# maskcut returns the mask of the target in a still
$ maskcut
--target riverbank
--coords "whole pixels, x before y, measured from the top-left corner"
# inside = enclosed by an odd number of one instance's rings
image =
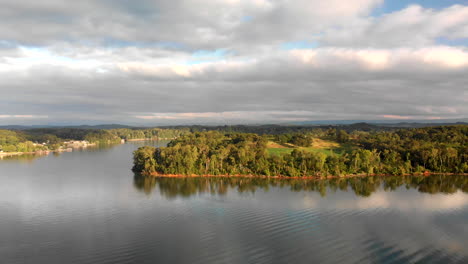
[[[92,143],[87,141],[80,141],[76,140],[78,141],[65,141],[63,145],[67,147],[68,148],[84,148],[97,146],[97,143],[95,142]]]
[[[152,141],[157,140],[155,141],[160,140],[172,140],[176,138],[161,138],[155,137],[153,138],[145,138],[129,139],[124,140],[129,142],[140,141]]]
[[[0,152],[0,157],[4,157],[15,156],[20,155],[27,154],[29,153],[21,152]]]
[[[188,175],[176,174],[142,173],[143,176],[157,177],[164,178],[200,178],[221,177],[232,178],[230,177],[247,178],[259,178],[282,179],[297,179],[312,180],[335,179],[351,178],[362,177],[360,178],[378,176],[378,177],[401,176],[420,176],[443,175],[459,175],[468,176],[468,173],[446,173],[428,172],[423,173],[416,173],[395,175],[389,174],[353,174],[337,176],[332,175],[324,176],[286,176],[280,175],[276,176],[256,175],[213,175],[209,174],[205,175]]]
[[[31,152],[0,152],[0,158],[7,157],[25,155],[47,155],[51,153],[57,153],[68,152],[72,152],[73,150],[73,148],[69,147],[67,148],[63,148],[55,150],[43,150]],[[90,146],[96,146],[94,145],[87,145]]]
[[[71,148],[65,148],[67,149],[62,149],[50,151],[49,150],[45,151],[26,152],[6,152],[0,153],[0,156],[13,156],[29,154],[43,154],[45,155],[56,152],[71,152],[74,150]]]

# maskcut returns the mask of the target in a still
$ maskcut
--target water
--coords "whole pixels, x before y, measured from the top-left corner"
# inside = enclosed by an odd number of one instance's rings
[[[354,179],[328,181],[278,180],[227,178],[156,179],[134,176],[131,170],[131,151],[146,143],[135,142],[113,147],[38,157],[15,157],[0,161],[0,263],[322,263],[468,263],[468,177],[462,176],[414,178],[397,177]]]

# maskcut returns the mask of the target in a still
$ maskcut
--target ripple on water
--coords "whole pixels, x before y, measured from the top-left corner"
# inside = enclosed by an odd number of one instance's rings
[[[409,179],[393,179],[401,182],[401,186],[387,191],[382,188],[386,180],[375,178],[368,186],[364,180],[348,180],[337,183],[329,182],[314,183],[301,181],[273,182],[243,180],[241,187],[233,178],[225,184],[216,178],[209,185],[196,181],[177,179],[160,181],[153,179],[136,183],[131,171],[131,151],[143,143],[123,145],[89,155],[85,152],[66,153],[58,157],[37,158],[33,163],[0,163],[0,249],[1,263],[227,263],[468,263],[468,196],[461,185],[451,186],[450,194],[436,185],[431,187],[431,178],[417,179],[432,193],[422,193],[418,185]],[[457,182],[466,185],[466,179],[457,178]],[[341,184],[349,187],[342,190],[335,188]],[[360,193],[355,192],[352,186],[359,186]],[[79,163],[79,169],[69,169]]]

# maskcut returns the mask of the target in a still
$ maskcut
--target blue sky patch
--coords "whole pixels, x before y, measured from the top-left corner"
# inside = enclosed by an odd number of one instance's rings
[[[241,22],[248,22],[252,21],[254,17],[252,16],[250,16],[246,15],[248,16],[243,16],[241,20],[243,21]]]
[[[294,42],[288,42],[284,43],[281,45],[281,49],[285,50],[302,49],[312,49],[318,47],[318,43],[314,42],[301,41],[298,41]]]
[[[223,60],[228,54],[228,51],[224,49],[219,49],[215,50],[199,50],[192,53],[192,59],[187,62],[188,65],[193,65],[198,64]]]
[[[425,8],[440,9],[446,8],[455,5],[459,4],[460,5],[464,5],[468,4],[468,0],[386,0],[381,6],[376,8],[372,13],[373,16],[379,16],[401,10],[411,5],[419,5]]]
[[[440,45],[457,46],[463,46],[468,47],[468,38],[455,39],[451,39],[443,37],[441,37],[436,39],[436,43]]]

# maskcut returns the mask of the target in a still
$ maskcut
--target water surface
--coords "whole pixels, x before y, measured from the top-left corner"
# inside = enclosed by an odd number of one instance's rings
[[[163,178],[146,178],[133,175],[131,171],[131,151],[144,144],[163,145],[167,142],[134,142],[112,147],[92,149],[42,157],[14,157],[0,161],[0,263],[468,263],[468,179],[463,176],[436,176],[416,178],[400,177],[350,179],[326,181],[276,180],[241,178],[193,178],[185,179]]]

